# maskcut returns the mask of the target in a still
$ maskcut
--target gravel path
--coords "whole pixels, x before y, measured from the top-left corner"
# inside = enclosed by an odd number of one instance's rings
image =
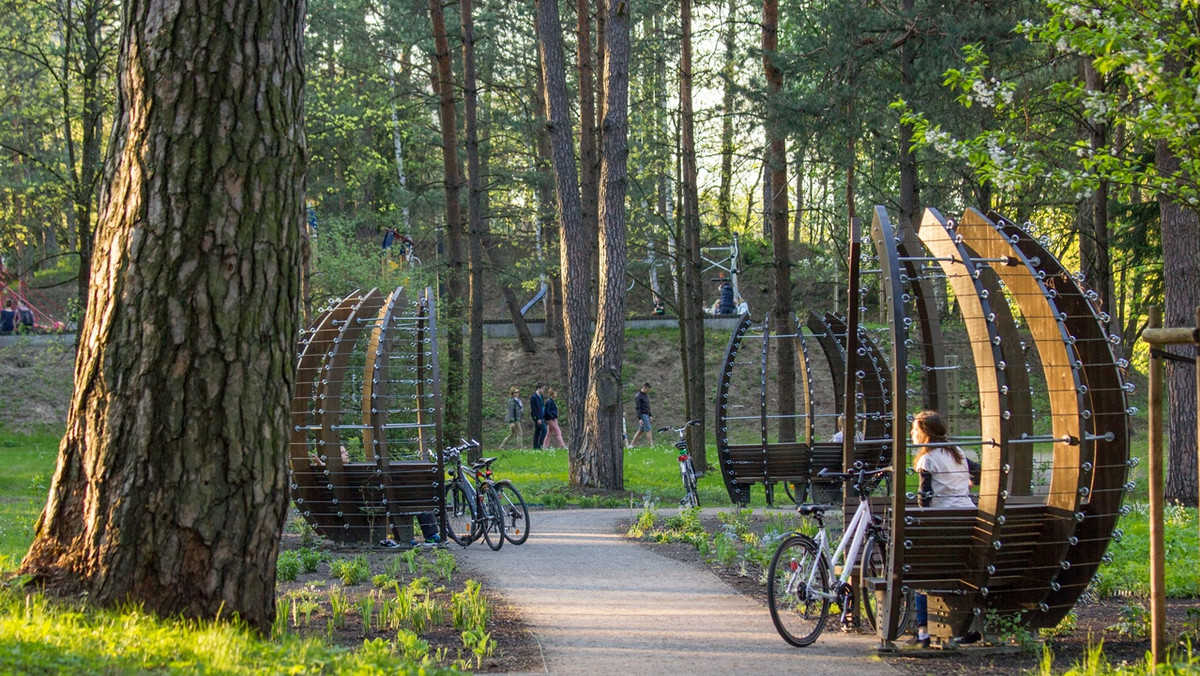
[[[676,561],[621,537],[617,523],[632,516],[628,509],[536,511],[531,514],[531,539],[523,546],[506,545],[497,553],[478,543],[455,553],[464,567],[485,576],[494,589],[519,608],[542,647],[546,673],[557,674],[750,674],[786,672],[836,676],[898,673],[873,657],[874,640],[867,636],[827,632],[812,646],[802,649],[791,648],[776,634],[766,606],[735,592],[713,574]]]

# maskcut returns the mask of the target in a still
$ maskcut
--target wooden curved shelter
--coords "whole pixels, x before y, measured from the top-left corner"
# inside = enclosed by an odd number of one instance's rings
[[[401,542],[408,542],[414,515],[424,513],[441,514],[444,503],[441,432],[441,412],[434,308],[428,290],[411,299],[401,287],[385,295],[377,289],[351,294],[325,308],[311,328],[304,332],[299,344],[297,385],[293,403],[291,444],[289,454],[291,486],[295,502],[303,517],[319,534],[337,542],[374,542],[391,534]]]
[[[1123,370],[1128,364],[1116,358],[1095,293],[1084,288],[1028,229],[971,209],[954,222],[929,209],[912,229],[894,228],[884,208],[875,208],[868,251],[853,224],[849,298],[861,301],[845,318],[812,314],[793,336],[773,336],[745,318],[731,340],[719,387],[716,423],[721,469],[734,500],[744,503],[749,484],[810,480],[822,463],[848,467],[854,462],[897,467],[892,495],[876,499],[891,529],[887,576],[867,581],[883,599],[882,639],[893,639],[899,630],[893,611],[902,595],[917,590],[929,597],[930,631],[942,640],[978,628],[998,615],[1032,629],[1054,626],[1068,613],[1098,570],[1127,493],[1129,416]],[[976,509],[917,508],[908,431],[913,414],[924,407],[939,410],[949,423],[953,440],[982,464]],[[758,364],[738,364],[737,356],[757,334],[766,343],[786,341],[803,356],[806,377],[798,378],[799,412],[771,411],[766,351]],[[811,429],[852,406],[860,437],[823,452]],[[821,346],[834,384],[834,398],[813,387],[815,370],[807,368],[810,338]],[[879,310],[885,331],[846,330],[867,309],[862,301],[871,289],[883,295]],[[804,422],[809,432],[799,440],[774,437],[768,421],[785,415]],[[755,441],[737,429],[757,406],[760,435]],[[757,456],[764,470],[753,477],[744,467]],[[759,380],[744,378],[757,365]],[[743,396],[757,386],[759,398]]]

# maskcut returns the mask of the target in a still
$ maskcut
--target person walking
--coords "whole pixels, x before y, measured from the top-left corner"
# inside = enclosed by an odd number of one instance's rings
[[[548,388],[544,408],[544,413],[547,429],[547,448],[565,448],[567,447],[563,439],[560,426],[557,421],[559,414],[558,408],[555,399],[557,393],[554,388]]]
[[[651,388],[650,382],[645,382],[634,398],[635,409],[635,413],[638,420],[638,429],[633,437],[630,441],[628,447],[632,448],[644,432],[650,445],[653,446],[652,431],[652,416],[648,394]]]
[[[547,432],[545,417],[545,406],[544,391],[545,387],[543,383],[538,382],[530,399],[531,416],[534,426],[533,448],[536,450],[542,449]]]
[[[522,426],[523,414],[523,405],[518,388],[514,387],[510,391],[510,398],[507,402],[506,407],[506,415],[505,420],[509,426],[509,431],[507,435],[497,448],[503,448],[508,441],[515,436],[519,448],[523,438],[523,430]]]
[[[17,314],[13,307],[13,301],[10,299],[7,300],[4,308],[0,312],[0,335],[10,335],[15,331]]]

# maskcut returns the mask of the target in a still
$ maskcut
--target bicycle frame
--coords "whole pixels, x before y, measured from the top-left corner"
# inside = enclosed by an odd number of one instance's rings
[[[843,591],[858,565],[859,557],[872,520],[872,514],[869,500],[863,499],[859,504],[837,547],[831,554],[828,550],[828,536],[822,518],[819,522],[819,530],[815,539],[818,545],[818,555],[825,558],[830,576],[836,568],[836,564],[840,559],[842,563],[842,573],[830,581],[829,587],[831,591],[826,596],[833,601],[843,594]],[[807,582],[811,587],[818,568],[813,565]]]

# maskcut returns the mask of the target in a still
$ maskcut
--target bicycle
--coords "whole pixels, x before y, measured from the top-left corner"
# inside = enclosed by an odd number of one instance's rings
[[[798,512],[815,520],[818,528],[815,538],[796,532],[787,535],[777,547],[768,569],[768,603],[773,622],[780,635],[791,645],[802,647],[812,644],[823,630],[830,613],[831,602],[838,601],[842,627],[848,629],[855,598],[860,598],[863,615],[872,629],[876,628],[877,611],[874,591],[867,581],[884,578],[886,570],[887,532],[882,519],[872,514],[869,496],[892,471],[891,466],[868,470],[857,463],[856,471],[840,473],[823,470],[817,475],[825,480],[853,481],[853,488],[860,501],[836,548],[831,555],[823,517],[830,505],[804,504],[797,507]],[[912,605],[909,592],[901,597],[899,632],[907,625]],[[851,579],[857,569],[862,585],[859,593],[851,586]]]
[[[497,458],[483,458],[471,464],[471,468],[475,471],[476,482],[483,481],[490,483],[494,487],[500,502],[500,510],[504,523],[503,533],[506,540],[515,545],[520,545],[527,541],[528,535],[529,511],[523,497],[509,479],[494,480],[491,466]]]
[[[504,521],[500,498],[493,484],[477,467],[482,461],[472,464],[474,484],[468,476],[468,472],[461,459],[462,453],[480,445],[474,440],[443,450],[443,460],[449,475],[446,487],[447,537],[464,548],[481,537],[492,550],[500,550],[505,540]],[[496,458],[488,458],[489,463]]]
[[[688,427],[701,424],[701,420],[690,420],[680,427],[674,428],[669,426],[658,429],[659,433],[670,431],[677,433],[678,439],[674,444],[679,453],[678,458],[680,465],[681,480],[685,494],[679,503],[684,507],[699,507],[700,505],[697,489],[697,480],[702,474],[696,472],[688,448],[685,433]]]

